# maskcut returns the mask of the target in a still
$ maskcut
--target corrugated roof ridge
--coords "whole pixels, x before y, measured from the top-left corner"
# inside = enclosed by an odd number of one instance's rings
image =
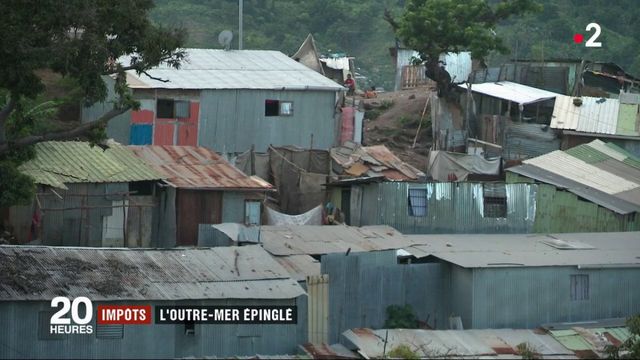
[[[627,164],[636,168],[640,169],[640,157],[635,156],[634,154],[619,146],[611,142],[606,142],[605,144],[606,146],[611,148],[618,152],[623,154],[627,156],[627,157],[623,162]]]

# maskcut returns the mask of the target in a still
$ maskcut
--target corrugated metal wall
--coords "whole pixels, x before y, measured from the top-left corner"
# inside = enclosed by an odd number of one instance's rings
[[[86,246],[104,246],[103,241],[103,222],[105,217],[113,214],[113,202],[122,200],[123,196],[114,195],[110,197],[104,194],[123,193],[128,191],[128,183],[94,184],[67,184],[69,190],[56,190],[63,199],[59,198],[50,191],[38,196],[42,208],[41,213],[41,231],[40,236],[43,245]],[[118,246],[124,246],[124,232],[119,240]]]
[[[639,214],[620,215],[610,210],[588,201],[581,200],[575,195],[567,191],[557,190],[553,185],[540,184],[538,188],[535,226],[534,224],[533,232],[583,232],[640,231],[640,218]]]
[[[328,325],[329,317],[329,276],[325,274],[323,275],[306,276],[306,281],[308,300],[308,322],[309,326],[308,331],[309,337],[308,342],[316,344],[328,343],[328,335],[329,329]]]
[[[553,129],[541,124],[517,123],[508,123],[504,136],[505,140],[503,156],[506,160],[519,160],[536,157],[560,149],[560,140]]]
[[[199,145],[208,147],[219,152],[243,152],[255,145],[255,151],[265,152],[269,145],[295,145],[305,148],[309,148],[313,133],[313,148],[318,149],[328,149],[335,144],[337,137],[336,121],[334,114],[336,96],[334,92],[322,91],[279,91],[257,90],[202,90],[201,95],[201,106],[199,138]],[[265,116],[265,103],[266,99],[289,101],[293,101],[293,116]]]
[[[483,217],[483,184],[462,182],[454,183],[413,183],[391,182],[353,186],[351,190],[362,189],[363,194],[361,202],[354,201],[352,195],[351,214],[352,225],[358,226],[373,225],[389,225],[406,234],[452,233],[521,233],[633,231],[640,231],[640,215],[632,214],[623,216],[590,202],[581,200],[575,195],[566,191],[557,190],[553,185],[522,183],[518,177],[510,176],[508,182],[520,182],[505,185],[507,198],[507,218]],[[423,188],[427,190],[427,216],[422,217],[410,216],[408,209],[408,188]]]
[[[467,301],[473,301],[473,328],[534,328],[544,323],[557,322],[570,322],[633,316],[640,312],[640,268],[602,269],[578,269],[574,267],[540,267],[534,268],[473,269],[473,296]],[[570,275],[583,274],[589,276],[589,300],[570,300]]]
[[[340,334],[348,329],[359,327],[383,328],[386,318],[386,310],[389,305],[411,305],[419,320],[427,320],[431,327],[442,328],[446,326],[445,321],[448,311],[448,291],[443,285],[443,267],[440,263],[420,264],[398,264],[395,251],[352,253],[347,256],[343,254],[331,254],[323,256],[321,264],[322,274],[329,274],[329,343],[334,343],[341,340]]]
[[[97,119],[101,116],[112,110],[113,105],[110,101],[115,100],[115,93],[113,89],[115,82],[113,79],[108,76],[102,76],[107,88],[108,94],[104,102],[97,103],[89,107],[85,107],[81,109],[81,119],[83,123],[93,121]],[[107,129],[107,137],[111,138],[123,144],[128,144],[130,137],[130,127],[131,111],[128,111],[110,120]]]
[[[297,353],[297,345],[306,341],[306,295],[296,299],[286,300],[225,300],[189,301],[188,305],[295,305],[299,306],[298,325],[273,325],[251,324],[244,325],[224,324],[195,325],[195,335],[184,334],[184,325],[125,325],[123,339],[108,339],[96,338],[96,334],[88,335],[72,335],[60,340],[38,340],[38,312],[51,310],[48,302],[21,301],[17,302],[0,301],[0,327],[3,331],[0,347],[0,358],[86,358],[148,358],[152,359],[214,356],[223,358],[233,356],[253,356],[257,354],[273,355]],[[186,303],[162,302],[144,302],[127,301],[122,304],[137,305],[173,305]],[[95,313],[91,324],[95,327]],[[94,301],[94,312],[98,303]]]
[[[176,231],[177,227],[176,218],[176,189],[171,187],[158,187],[156,188],[159,200],[159,205],[157,209],[157,215],[154,216],[154,224],[152,236],[152,247],[167,248],[171,248],[176,246]]]
[[[362,186],[364,193],[360,208],[352,204],[350,218],[354,219],[353,213],[360,213],[360,223],[351,225],[389,225],[406,234],[446,233],[527,233],[532,231],[535,218],[535,202],[537,185],[523,184],[506,184],[507,210],[507,218],[483,218],[483,183],[423,183],[387,182],[376,184],[370,184]],[[421,217],[410,216],[408,209],[408,188],[423,188],[427,190],[427,216]]]

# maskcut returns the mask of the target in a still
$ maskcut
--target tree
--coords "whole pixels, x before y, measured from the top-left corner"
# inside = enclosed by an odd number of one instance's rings
[[[139,105],[132,97],[126,83],[126,70],[134,70],[141,74],[163,62],[177,68],[184,57],[182,46],[186,35],[182,29],[167,28],[153,24],[147,17],[153,5],[153,0],[123,0],[115,1],[93,0],[6,0],[0,2],[0,13],[4,14],[0,27],[0,99],[0,174],[1,207],[26,201],[30,192],[24,188],[33,186],[23,177],[18,177],[17,166],[30,157],[29,146],[42,141],[104,136],[104,128],[109,120]],[[43,71],[53,72],[60,75],[76,86],[82,103],[88,105],[105,100],[108,91],[102,76],[109,75],[115,78],[113,108],[98,119],[85,123],[75,123],[60,130],[40,131],[34,124],[33,106],[39,106],[38,101],[45,90],[41,75]],[[128,54],[130,61],[124,65],[116,60]]]
[[[628,339],[618,346],[612,345],[606,347],[604,351],[608,354],[608,358],[615,359],[636,359],[640,358],[640,315],[636,315],[626,320],[626,325],[631,335]]]
[[[507,52],[502,40],[494,31],[498,23],[510,17],[540,10],[541,6],[533,0],[503,0],[493,7],[486,0],[408,0],[404,13],[396,21],[389,10],[385,11],[385,18],[390,24],[398,38],[408,47],[418,51],[426,66],[427,76],[438,83],[439,90],[446,90],[451,82],[450,76],[438,64],[439,54],[450,52],[470,51],[475,59],[483,59],[492,51]]]

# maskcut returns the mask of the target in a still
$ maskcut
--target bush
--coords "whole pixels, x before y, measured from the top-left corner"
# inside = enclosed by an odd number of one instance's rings
[[[391,305],[386,308],[387,318],[385,322],[384,327],[389,329],[398,328],[404,328],[408,329],[417,328],[417,318],[410,305]]]
[[[418,359],[420,358],[417,353],[412,350],[411,349],[408,345],[402,344],[401,344],[390,351],[387,355],[388,358],[412,359]]]

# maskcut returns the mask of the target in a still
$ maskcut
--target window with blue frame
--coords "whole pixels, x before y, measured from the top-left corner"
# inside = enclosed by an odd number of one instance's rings
[[[261,202],[257,200],[245,200],[245,225],[260,225],[261,211]]]
[[[410,188],[408,191],[408,206],[409,216],[418,217],[422,217],[427,216],[427,201],[428,197],[426,188]]]

